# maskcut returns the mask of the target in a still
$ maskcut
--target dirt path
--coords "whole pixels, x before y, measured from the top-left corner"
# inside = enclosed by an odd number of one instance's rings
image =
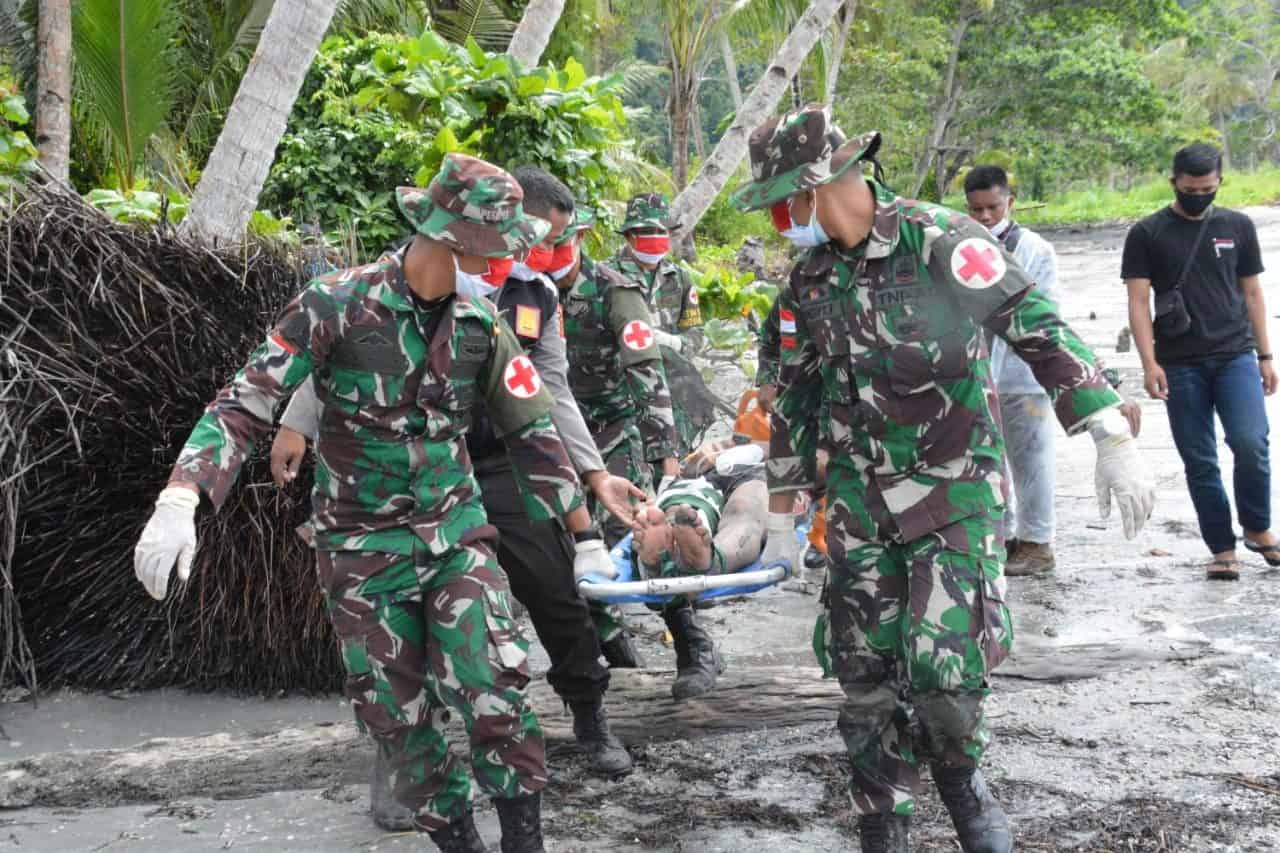
[[[1150,528],[1131,544],[1122,539],[1117,520],[1099,521],[1092,486],[1093,454],[1087,439],[1059,441],[1059,569],[1049,578],[1010,581],[1018,648],[995,680],[989,778],[1016,821],[1019,851],[1260,851],[1280,848],[1280,572],[1267,572],[1258,559],[1236,584],[1206,584],[1201,577],[1202,549],[1161,404],[1144,400],[1143,455],[1161,489]],[[563,851],[821,851],[856,849],[845,791],[847,767],[833,723],[812,724],[665,742],[630,739],[638,771],[618,784],[592,779],[570,746],[552,748],[553,781],[546,798],[547,833],[553,849]],[[302,774],[279,790],[245,799],[209,799],[216,786],[195,765],[182,795],[172,802],[81,808],[34,807],[0,812],[0,846],[25,851],[295,851],[422,850],[421,839],[381,834],[366,819],[367,797],[356,767],[322,780]],[[180,757],[185,738],[224,732],[235,744],[291,727],[309,730],[347,721],[347,712],[334,697],[264,701],[166,692],[108,697],[62,693],[33,708],[26,701],[0,704],[0,762],[71,749],[129,748],[151,737],[171,737]],[[1124,323],[1124,294],[1117,278],[1122,231],[1057,234],[1069,321],[1129,378],[1124,389],[1140,398],[1136,353],[1115,354],[1116,333]],[[813,665],[808,643],[817,601],[812,594],[775,590],[703,611],[732,668]],[[956,850],[936,796],[924,794],[914,836],[921,851]],[[674,654],[660,642],[661,621],[640,608],[629,610],[651,667],[670,668]],[[1280,208],[1254,212],[1269,270],[1280,270]],[[487,805],[480,808],[482,834],[496,844],[497,823]],[[1268,287],[1272,316],[1280,314],[1280,287]],[[1230,454],[1223,449],[1223,478],[1230,479]],[[0,781],[22,766],[0,764]],[[1272,423],[1280,422],[1280,406],[1267,404]]]

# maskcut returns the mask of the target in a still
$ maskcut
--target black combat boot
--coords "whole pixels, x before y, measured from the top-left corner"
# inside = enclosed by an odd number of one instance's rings
[[[454,820],[444,828],[430,832],[429,836],[442,853],[488,853],[488,849],[477,832],[472,813],[468,811],[465,816]]]
[[[497,811],[502,833],[501,842],[501,853],[545,853],[542,839],[540,807],[541,795],[540,792],[515,798],[494,798],[493,803]]]
[[[909,842],[909,816],[892,813],[877,813],[860,816],[859,829],[862,853],[910,853]]]
[[[974,768],[948,766],[934,763],[932,773],[941,797],[949,812],[963,850],[967,853],[1012,853],[1012,834],[1006,814],[991,794],[980,771]]]
[[[677,676],[672,688],[672,695],[678,701],[703,695],[712,689],[719,674],[725,670],[725,664],[709,636],[696,622],[693,608],[686,604],[677,608],[669,608],[663,611],[664,620],[672,635],[677,656]]]
[[[592,771],[609,778],[627,774],[632,770],[632,761],[626,749],[619,739],[611,733],[602,702],[598,700],[592,702],[572,702],[570,706],[574,719],[575,737],[589,757]]]
[[[395,832],[403,832],[413,829],[414,811],[396,801],[392,793],[394,772],[389,759],[384,754],[384,747],[375,746],[375,761],[370,780],[370,811],[376,825],[385,830]]]
[[[610,668],[643,668],[643,662],[635,647],[630,634],[625,630],[611,640],[601,643],[601,650]]]

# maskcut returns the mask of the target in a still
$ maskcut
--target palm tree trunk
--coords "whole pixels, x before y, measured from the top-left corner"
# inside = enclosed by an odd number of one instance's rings
[[[790,81],[832,20],[843,0],[813,0],[775,54],[766,70],[747,95],[733,122],[712,152],[693,181],[679,193],[672,206],[673,215],[689,232],[693,229],[737,168],[746,153],[748,136],[752,130],[771,115],[788,87]]]
[[[940,172],[943,164],[940,150],[955,114],[959,99],[959,95],[956,83],[956,73],[962,45],[970,25],[976,18],[976,14],[968,14],[959,20],[952,32],[951,47],[942,90],[934,107],[933,128],[925,144],[925,148],[916,164],[914,180],[909,198],[917,198],[924,186],[931,166],[937,159],[937,167]]]
[[[38,55],[36,113],[36,143],[41,164],[53,178],[64,184],[69,183],[71,127],[72,49],[71,0],[40,0],[37,25]]]
[[[826,70],[825,90],[823,102],[829,106],[834,102],[844,50],[848,41],[858,6],[858,0],[847,0],[837,16],[836,29],[836,36]]]
[[[1221,138],[1222,158],[1222,172],[1230,171],[1231,165],[1231,156],[1230,141],[1225,111],[1218,111],[1215,116],[1215,122]]]
[[[671,117],[672,165],[672,177],[677,190],[683,189],[688,184],[689,164],[689,139],[691,106],[686,95],[673,98]]]
[[[530,0],[506,52],[526,67],[536,66],[548,44],[554,29],[564,9],[565,0]]]
[[[210,242],[239,240],[252,215],[297,95],[339,0],[276,0],[260,37],[258,46],[227,114],[227,119],[195,192],[182,232]]]
[[[719,36],[721,53],[728,86],[735,109],[741,108],[743,101],[743,97],[738,76],[738,70],[735,57],[726,31],[722,29]]]

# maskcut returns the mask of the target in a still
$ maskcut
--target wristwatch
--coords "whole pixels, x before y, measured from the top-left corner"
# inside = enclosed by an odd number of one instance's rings
[[[1257,355],[1257,360],[1260,362],[1273,360],[1273,353],[1261,353]]]
[[[593,525],[583,530],[572,533],[575,544],[579,544],[583,542],[590,541],[599,540],[603,538],[601,533],[598,527]]]

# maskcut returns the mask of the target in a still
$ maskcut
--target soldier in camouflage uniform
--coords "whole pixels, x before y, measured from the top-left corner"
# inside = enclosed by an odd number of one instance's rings
[[[505,279],[513,254],[540,242],[550,226],[523,214],[520,186],[506,172],[475,158],[450,154],[427,189],[400,188],[399,205],[418,232],[408,247],[373,264],[317,278],[287,307],[265,341],[208,408],[188,439],[135,550],[135,571],[154,597],[163,599],[174,560],[184,581],[196,547],[194,516],[202,497],[221,507],[254,440],[268,435],[278,402],[313,374],[322,406],[312,506],[318,572],[348,676],[345,688],[359,722],[396,761],[395,796],[416,812],[416,825],[449,853],[485,851],[471,816],[471,780],[444,736],[449,712],[459,713],[469,731],[472,772],[479,787],[493,798],[502,827],[504,853],[541,853],[540,792],[547,782],[542,731],[523,693],[529,678],[527,643],[510,614],[507,582],[494,559],[495,529],[488,523],[464,441],[474,402],[483,400],[508,449],[531,519],[561,518],[573,532],[591,528],[573,468],[548,415],[553,404],[536,370],[487,300],[455,297],[458,286]],[[607,572],[608,553],[599,539],[598,549],[579,553],[575,569]]]
[[[576,223],[566,232],[551,273],[559,285],[570,361],[569,384],[611,472],[652,488],[651,466],[661,471],[663,486],[675,481],[679,471],[674,449],[678,443],[659,345],[661,331],[654,328],[642,280],[624,277],[591,259],[581,250],[582,234],[595,223],[588,212],[580,208]],[[677,676],[672,693],[678,700],[700,695],[710,689],[724,666],[709,636],[698,626],[690,603],[680,598],[661,610],[677,650]],[[607,655],[623,636],[621,618],[616,609],[592,608]],[[606,541],[613,545],[627,530],[605,523]]]
[[[618,232],[626,239],[627,245],[618,250],[607,264],[625,278],[640,286],[646,296],[656,327],[654,332],[658,344],[679,354],[687,350],[690,354],[700,347],[702,339],[702,321],[696,288],[686,270],[670,259],[670,232],[679,227],[671,222],[666,198],[659,193],[643,193],[629,199],[624,221]],[[695,429],[686,413],[677,404],[674,413],[679,440],[677,451],[681,455],[691,452],[696,441]]]
[[[833,450],[827,471],[827,540],[832,566],[814,646],[825,669],[838,677],[847,696],[838,723],[853,764],[851,787],[865,851],[908,851],[907,826],[920,785],[918,762],[927,759],[965,851],[1009,851],[1012,843],[1007,819],[976,769],[989,740],[982,711],[990,671],[1007,655],[1013,641],[1002,576],[1003,445],[983,328],[1001,337],[1031,366],[1068,434],[1090,431],[1098,445],[1097,488],[1105,517],[1114,493],[1129,537],[1148,519],[1155,497],[1115,395],[1097,368],[1095,358],[986,229],[967,217],[935,205],[900,198],[864,174],[858,162],[873,157],[880,140],[873,132],[834,147],[828,110],[813,104],[762,124],[749,139],[753,180],[733,195],[743,210],[769,208],[777,229],[805,248],[780,296],[781,387],[771,430],[769,538],[762,559],[794,559],[791,508],[795,491],[812,487],[817,444]],[[825,400],[831,411],[821,421],[813,417]]]

